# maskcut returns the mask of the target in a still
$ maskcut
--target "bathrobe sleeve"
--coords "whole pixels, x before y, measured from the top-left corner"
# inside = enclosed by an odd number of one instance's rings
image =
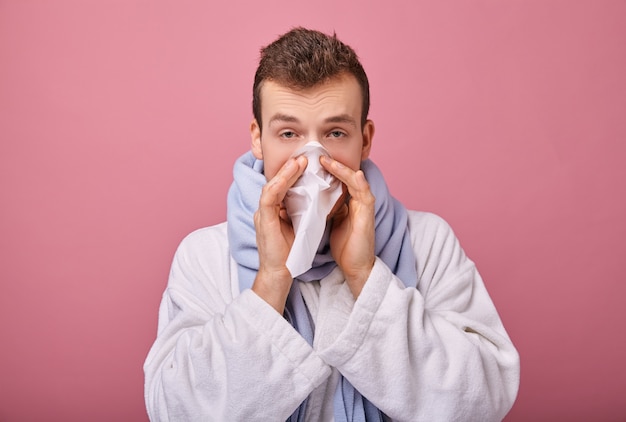
[[[249,289],[237,294],[236,269],[229,257],[225,224],[193,232],[181,243],[175,255],[168,284],[160,306],[157,338],[149,353],[144,365],[145,377],[145,401],[151,421],[167,421],[286,420],[309,394],[316,387],[330,375],[330,368],[315,353],[309,344],[274,310]]]
[[[511,408],[517,393],[519,381],[519,356],[504,328],[473,262],[466,257],[451,229],[443,220],[433,214],[410,212],[410,233],[417,260],[418,280],[417,288],[406,288],[381,260],[377,260],[370,276],[356,302],[349,303],[347,286],[336,287],[326,309],[319,309],[319,315],[335,314],[330,317],[318,319],[315,347],[322,358],[341,372],[359,392],[395,421],[500,421]]]

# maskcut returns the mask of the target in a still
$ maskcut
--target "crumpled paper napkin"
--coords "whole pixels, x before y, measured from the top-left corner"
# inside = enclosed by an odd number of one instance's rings
[[[319,160],[321,155],[331,156],[319,142],[314,141],[309,142],[292,154],[293,158],[304,154],[308,160],[307,167],[302,175],[288,191],[284,200],[286,210],[291,219],[294,230],[295,238],[286,265],[291,274],[295,278],[312,268],[313,261],[324,233],[327,217],[342,193],[342,185],[340,181],[322,167]]]

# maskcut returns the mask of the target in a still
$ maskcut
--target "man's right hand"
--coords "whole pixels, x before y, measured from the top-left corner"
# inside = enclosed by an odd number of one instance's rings
[[[291,287],[292,277],[286,266],[286,262],[294,240],[294,231],[283,204],[284,197],[289,189],[303,173],[307,165],[307,159],[303,156],[289,159],[271,180],[263,187],[259,203],[259,207],[254,216],[257,244],[259,256],[259,269],[252,287],[253,291],[282,315],[288,294]]]

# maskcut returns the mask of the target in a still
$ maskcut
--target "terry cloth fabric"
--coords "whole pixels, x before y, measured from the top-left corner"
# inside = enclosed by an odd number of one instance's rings
[[[259,266],[259,262],[253,217],[258,207],[261,191],[266,181],[263,171],[263,160],[257,160],[251,152],[247,152],[236,161],[233,170],[234,180],[228,194],[227,220],[228,224],[228,236],[232,255],[238,265],[239,286],[241,291],[251,288]],[[361,167],[375,197],[375,253],[407,287],[415,287],[417,280],[416,263],[410,241],[407,224],[407,212],[403,205],[390,194],[381,172],[371,160],[366,160],[361,163]],[[338,385],[334,399],[334,412],[336,421],[371,421],[382,420],[382,414],[342,377]],[[294,327],[309,343],[313,344],[313,325],[297,283],[293,283],[286,303],[285,312],[287,318]],[[321,279],[330,273],[336,265],[330,253],[329,238],[329,227],[327,227],[311,269],[297,279],[305,282]],[[303,421],[307,404],[306,399],[291,417],[290,421]]]

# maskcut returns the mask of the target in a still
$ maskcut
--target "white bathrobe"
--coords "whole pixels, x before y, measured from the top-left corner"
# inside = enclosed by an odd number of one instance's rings
[[[301,283],[302,293],[314,322],[315,334],[313,347],[276,311],[250,290],[239,291],[236,264],[229,253],[226,223],[198,230],[186,237],[177,250],[159,312],[158,334],[144,365],[146,405],[151,421],[285,421],[308,395],[307,421],[330,421],[333,417],[333,394],[340,372],[364,396],[393,421],[500,421],[510,409],[517,394],[519,382],[519,357],[505,330],[473,262],[466,257],[451,229],[441,218],[429,213],[409,211],[409,230],[417,264],[418,288],[407,288],[378,257],[360,296],[355,301],[338,267],[320,282]]]

